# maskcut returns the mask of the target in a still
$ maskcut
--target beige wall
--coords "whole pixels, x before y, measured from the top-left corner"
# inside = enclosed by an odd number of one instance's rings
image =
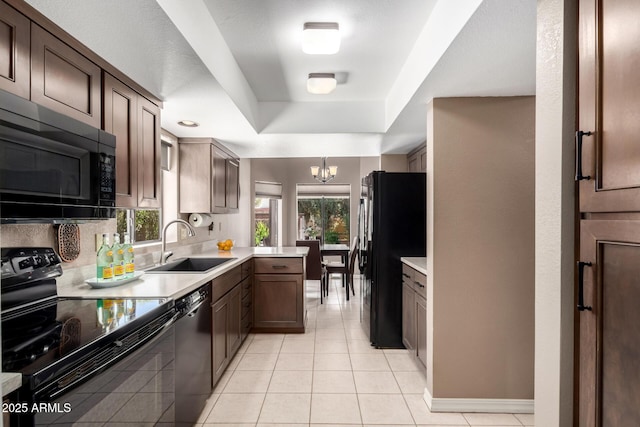
[[[381,156],[380,161],[381,165],[380,169],[389,172],[407,172],[408,165],[407,162],[407,154],[385,154]]]
[[[428,344],[428,390],[434,398],[533,399],[534,363],[534,97],[510,97],[506,98],[460,98],[434,99],[428,109],[427,157],[428,285]]]
[[[275,158],[251,159],[251,176],[252,186],[255,181],[277,182],[283,184],[283,246],[295,245],[297,226],[297,213],[296,184],[308,183],[307,184],[317,183],[310,174],[310,166],[320,165],[320,158]],[[369,172],[378,169],[379,158],[342,157],[327,159],[328,164],[338,166],[338,172],[336,178],[330,183],[351,185],[351,195],[350,230],[351,240],[357,233],[357,213],[360,190],[361,178]]]

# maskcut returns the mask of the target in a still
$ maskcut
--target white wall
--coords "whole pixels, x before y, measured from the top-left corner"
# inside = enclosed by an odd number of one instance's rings
[[[574,0],[538,0],[537,17],[536,112],[536,187],[535,350],[535,422],[538,427],[572,426],[573,396],[573,306],[574,228],[573,134],[575,129],[575,97],[577,13]]]

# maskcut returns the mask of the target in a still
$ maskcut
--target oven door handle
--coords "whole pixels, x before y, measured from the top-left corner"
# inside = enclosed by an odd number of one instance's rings
[[[64,393],[76,385],[83,382],[112,365],[117,361],[121,360],[126,357],[157,340],[169,328],[175,323],[180,316],[177,312],[150,336],[146,339],[135,344],[126,352],[119,355],[115,358],[107,361],[103,363],[89,372],[84,374],[80,377],[65,385],[60,388],[55,389],[50,393],[45,391],[45,395],[47,398],[52,400]],[[118,340],[114,342],[115,347],[122,345],[121,341]],[[58,384],[57,380],[54,384]]]

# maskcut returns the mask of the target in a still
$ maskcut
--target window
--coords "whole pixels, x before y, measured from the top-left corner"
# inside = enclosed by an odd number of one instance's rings
[[[280,225],[282,221],[282,184],[256,181],[255,186],[254,225],[255,246],[282,246],[281,240]]]
[[[152,242],[160,240],[160,235],[161,221],[160,210],[152,209],[116,209],[117,227],[117,232],[121,234],[128,233],[131,237],[132,243]]]
[[[298,226],[298,239],[320,239],[323,244],[341,243],[349,245],[350,241],[350,185],[326,184],[321,185],[311,184],[298,184],[297,188]]]

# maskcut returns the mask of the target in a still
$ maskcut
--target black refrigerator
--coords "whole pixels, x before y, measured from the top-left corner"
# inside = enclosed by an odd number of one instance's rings
[[[361,199],[358,228],[360,240],[359,255],[359,267],[364,274],[361,296],[361,323],[373,346],[377,348],[404,348],[402,341],[402,272],[401,257],[417,256],[422,257],[426,255],[426,173],[389,173],[382,171],[375,171],[362,179]]]

